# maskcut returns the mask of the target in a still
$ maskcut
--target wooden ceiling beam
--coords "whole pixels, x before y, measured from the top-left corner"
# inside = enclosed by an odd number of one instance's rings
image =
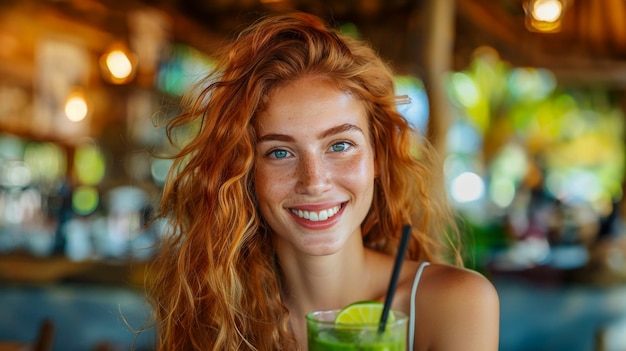
[[[523,27],[518,25],[508,14],[501,9],[499,3],[489,0],[485,1],[477,0],[461,0],[457,2],[457,14],[465,18],[476,28],[480,30],[487,36],[489,36],[498,41],[500,45],[511,46],[518,45],[520,40],[520,36],[523,36],[525,31]]]

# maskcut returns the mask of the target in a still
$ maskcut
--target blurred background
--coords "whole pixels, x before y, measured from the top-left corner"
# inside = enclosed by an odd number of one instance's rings
[[[469,267],[486,275],[500,292],[501,308],[501,351],[626,351],[626,209],[624,205],[626,76],[626,0],[57,0],[0,0],[0,341],[0,350],[16,349],[21,344],[50,345],[52,350],[152,350],[154,331],[148,323],[150,311],[143,297],[143,280],[156,244],[164,234],[162,222],[145,228],[156,205],[170,163],[157,156],[170,151],[160,124],[176,114],[182,93],[213,65],[212,56],[242,28],[265,13],[297,9],[320,15],[347,34],[370,41],[395,70],[398,95],[409,95],[412,103],[400,106],[402,114],[431,140],[445,158],[444,172],[451,200],[464,220]]]

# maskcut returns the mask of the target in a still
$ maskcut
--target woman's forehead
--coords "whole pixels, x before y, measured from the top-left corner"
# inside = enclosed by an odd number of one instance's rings
[[[315,79],[301,79],[276,89],[269,98],[264,110],[260,112],[257,121],[266,124],[277,124],[291,122],[303,122],[312,121],[312,123],[324,121],[331,119],[341,120],[345,117],[365,116],[364,104],[350,93],[340,90],[335,86],[326,82]]]

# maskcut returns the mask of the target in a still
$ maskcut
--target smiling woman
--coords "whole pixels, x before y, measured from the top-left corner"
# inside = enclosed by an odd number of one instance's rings
[[[198,134],[175,155],[173,169],[164,187],[160,214],[172,224],[153,268],[149,294],[155,310],[159,350],[307,350],[306,314],[315,310],[338,309],[359,301],[381,301],[385,298],[403,225],[409,224],[413,227],[406,257],[402,263],[391,308],[410,316],[409,350],[496,350],[498,345],[498,297],[491,283],[479,274],[460,267],[460,249],[449,244],[461,242],[453,213],[449,210],[432,148],[397,110],[393,74],[368,44],[348,38],[326,25],[321,19],[301,12],[266,17],[245,29],[225,51],[215,69],[184,100],[183,113],[170,122],[167,132],[201,121]]]

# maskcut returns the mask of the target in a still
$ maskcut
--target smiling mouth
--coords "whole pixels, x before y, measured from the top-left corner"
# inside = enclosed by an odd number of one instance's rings
[[[338,205],[331,208],[319,211],[310,211],[294,209],[289,209],[293,214],[300,218],[306,219],[315,222],[320,221],[324,221],[332,217],[337,214],[340,210],[342,205]]]

